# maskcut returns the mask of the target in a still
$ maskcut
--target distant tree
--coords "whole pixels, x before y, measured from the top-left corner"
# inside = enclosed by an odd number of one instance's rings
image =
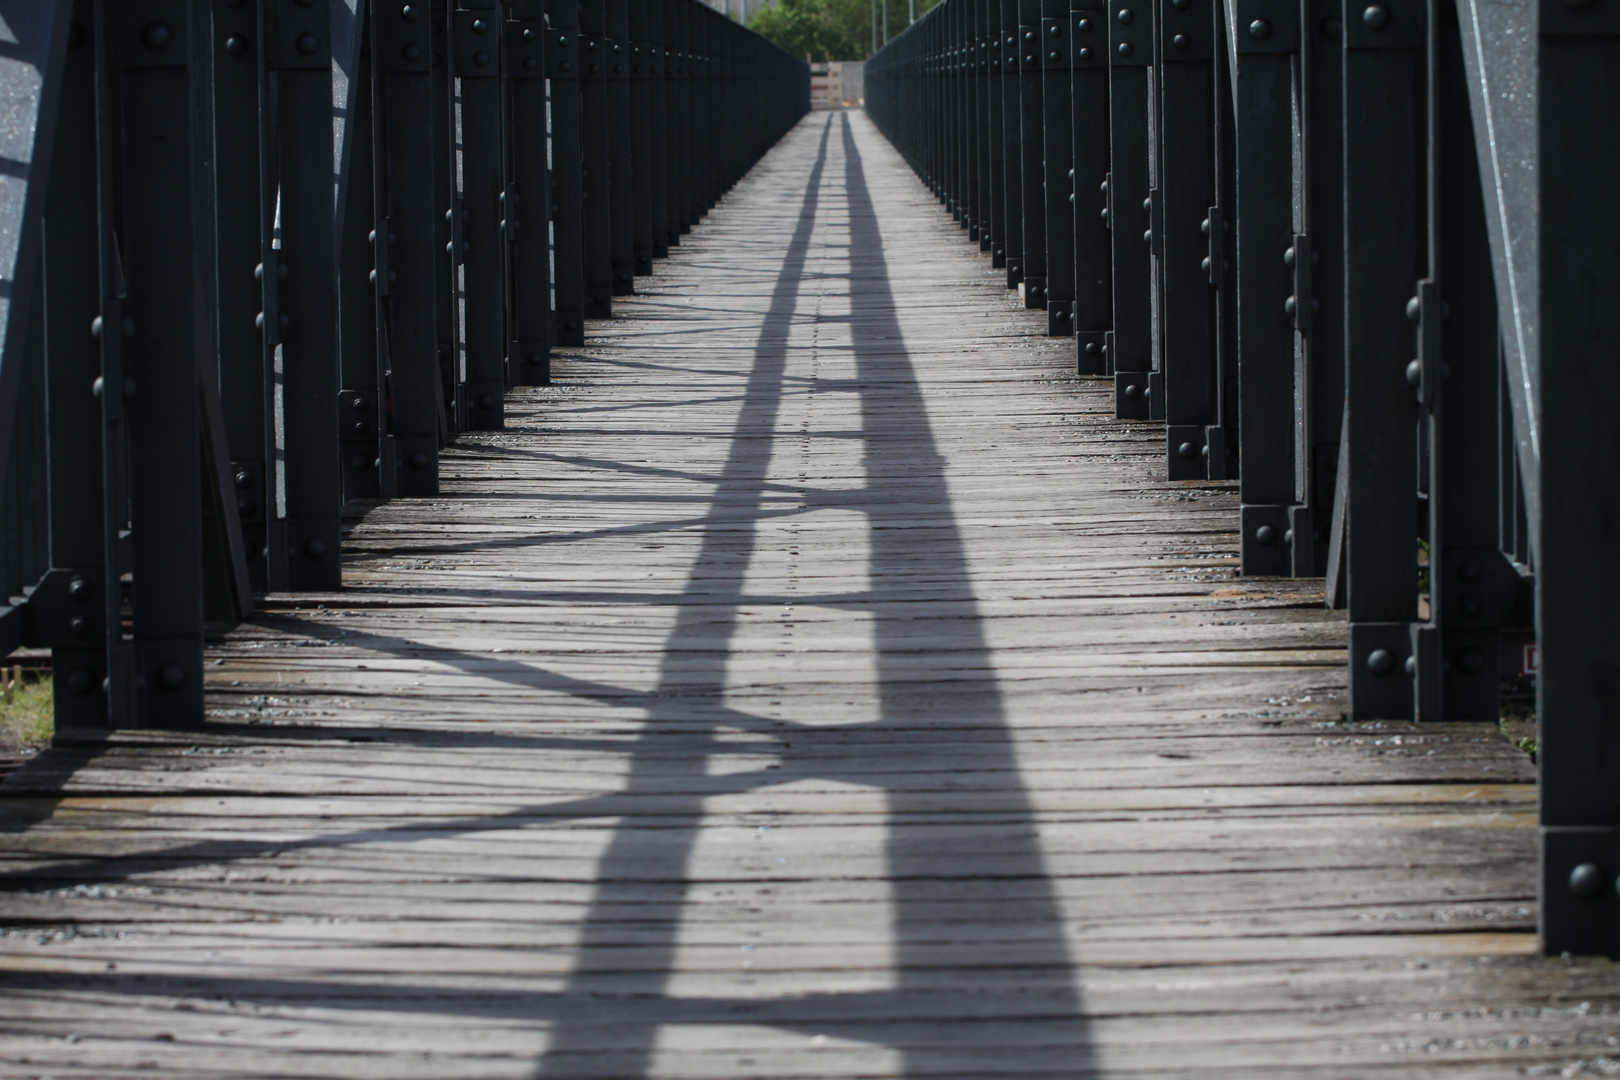
[[[780,0],[751,14],[748,26],[791,54],[817,62],[833,60],[865,60],[871,52],[873,7],[872,0]],[[889,34],[891,38],[901,32],[908,23],[907,0],[888,0]],[[918,0],[919,15],[933,6],[936,0]]]

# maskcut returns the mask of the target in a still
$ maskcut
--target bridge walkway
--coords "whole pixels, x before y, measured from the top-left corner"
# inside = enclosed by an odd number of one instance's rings
[[[206,734],[133,733],[52,751],[1,787],[0,1077],[774,1078],[937,1077],[1460,1078],[1601,1073],[1620,1028],[1611,968],[1534,960],[1534,794],[1532,765],[1490,727],[1343,723],[1343,630],[1314,583],[1237,577],[1234,485],[1157,481],[1158,429],[1114,421],[1108,389],[1072,377],[1072,350],[1025,311],[861,113],[812,114],[716,209],[617,319],[560,359],[553,387],[513,392],[508,431],[466,437],[445,455],[445,497],[356,509],[341,595],[281,597],[212,648]]]

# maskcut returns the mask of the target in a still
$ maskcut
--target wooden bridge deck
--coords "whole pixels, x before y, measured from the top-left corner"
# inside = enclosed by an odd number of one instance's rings
[[[1487,726],[1348,725],[1341,720],[1343,631],[1310,583],[1237,578],[1234,486],[1155,481],[1159,429],[1113,421],[1107,390],[1072,378],[1069,343],[1045,338],[863,115],[812,115],[717,209],[588,349],[563,358],[555,387],[514,393],[507,432],[467,438],[447,456],[445,498],[389,503],[354,521],[342,595],[280,599],[212,650],[206,735],[135,734],[53,751],[1,787],[0,1077],[614,1078],[1475,1077],[1611,1075],[1620,1070],[1614,966],[1533,959],[1533,770]]]

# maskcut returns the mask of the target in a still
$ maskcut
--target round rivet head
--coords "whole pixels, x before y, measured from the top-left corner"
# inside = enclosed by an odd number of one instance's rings
[[[363,454],[357,454],[352,457],[350,462],[351,466],[355,471],[360,472],[366,471],[369,467],[371,463],[369,458]]]
[[[171,28],[165,23],[157,21],[146,24],[141,33],[141,41],[144,47],[152,51],[158,51],[167,47],[172,40],[173,36]]]
[[[1179,33],[1172,38],[1172,45],[1179,50],[1184,50],[1190,47],[1190,38],[1187,34]]]
[[[1275,542],[1277,536],[1275,528],[1269,525],[1261,525],[1256,530],[1254,536],[1256,542],[1262,545],[1269,545]]]
[[[478,51],[473,55],[473,62],[476,67],[485,67],[489,65],[491,61],[491,57],[488,52]]]
[[[419,10],[415,5],[407,4],[401,8],[401,16],[405,21],[410,22],[416,21],[419,16]]]
[[[1464,675],[1477,675],[1484,669],[1485,663],[1484,653],[1479,649],[1474,647],[1468,647],[1459,651],[1455,659],[1456,666]]]
[[[1251,36],[1257,40],[1264,40],[1270,37],[1272,30],[1271,24],[1266,19],[1255,19],[1250,24],[1248,29]]]
[[[68,595],[73,601],[86,602],[94,597],[94,584],[90,579],[80,576],[76,576],[70,582],[68,588]]]
[[[1408,300],[1405,307],[1405,313],[1408,320],[1414,323],[1420,322],[1421,314],[1421,304],[1419,298],[1415,296]]]
[[[1134,52],[1134,46],[1129,42],[1121,42],[1117,50],[1119,55],[1123,57],[1130,57]]]
[[[1484,571],[1482,564],[1475,560],[1470,559],[1462,562],[1459,568],[1459,576],[1464,582],[1476,583],[1483,579]]]
[[[175,664],[169,664],[162,667],[157,674],[157,682],[162,689],[172,692],[183,688],[187,682],[185,669]]]
[[[523,66],[525,70],[535,70],[539,65],[538,59],[534,56],[530,55],[525,57],[523,61]]]
[[[1475,593],[1467,593],[1462,597],[1459,605],[1463,614],[1470,619],[1478,618],[1484,613],[1484,604],[1481,598]]]
[[[1117,19],[1122,24],[1130,24],[1134,18],[1133,12],[1127,8],[1121,8],[1117,13]]]
[[[480,408],[489,409],[494,407],[495,401],[493,395],[487,394],[483,394],[476,400]]]
[[[1098,353],[1099,347],[1095,342],[1090,342],[1085,345],[1085,351],[1087,355],[1095,355]]]
[[[1297,301],[1295,296],[1290,296],[1285,299],[1284,306],[1285,315],[1292,316],[1297,312]]]
[[[1076,24],[1076,29],[1081,32],[1089,32],[1092,28],[1092,24],[1090,18],[1080,18]]]
[[[1387,7],[1381,4],[1373,4],[1365,8],[1362,16],[1364,25],[1371,31],[1380,31],[1389,26],[1391,19],[1391,13]]]
[[[1092,56],[1092,50],[1088,47],[1082,47],[1078,52],[1079,58],[1083,60],[1089,60]]]
[[[412,453],[408,459],[408,463],[411,468],[419,470],[425,469],[428,464],[428,457],[424,452],[418,451]]]
[[[471,29],[476,34],[483,34],[487,32],[489,28],[488,23],[482,19],[475,19],[472,24]]]
[[[407,44],[402,49],[401,54],[404,60],[411,62],[418,61],[421,57],[422,53],[420,48],[414,44]]]
[[[1180,444],[1177,449],[1178,455],[1185,460],[1191,460],[1198,455],[1198,449],[1193,442],[1187,441]]]
[[[568,61],[562,61],[559,65],[560,70],[565,73],[572,71],[572,64]]]
[[[535,365],[539,365],[545,361],[545,356],[540,353],[537,352],[528,354],[526,358],[528,363]]]
[[[1602,867],[1595,863],[1587,862],[1577,866],[1571,871],[1568,881],[1570,892],[1578,899],[1584,901],[1592,901],[1601,897],[1606,890],[1607,882]]]
[[[1321,34],[1327,39],[1338,39],[1342,33],[1342,22],[1337,16],[1328,16],[1322,20],[1319,27]]]
[[[313,56],[318,52],[320,45],[319,39],[313,33],[305,33],[298,36],[295,42],[295,48],[302,56]]]
[[[1389,650],[1383,649],[1376,649],[1368,656],[1367,667],[1374,675],[1386,675],[1392,673],[1395,667],[1395,658]]]
[[[1125,397],[1130,400],[1138,400],[1142,394],[1142,389],[1138,384],[1133,383],[1126,385],[1123,391]]]
[[[1143,238],[1144,242],[1151,244],[1153,238],[1153,234],[1151,229],[1144,231]]]
[[[1049,35],[1055,37],[1060,36],[1061,31],[1059,26],[1053,24],[1048,30]]]
[[[319,538],[311,538],[304,544],[304,552],[307,557],[313,560],[323,559],[328,550],[326,542]]]
[[[226,51],[232,56],[241,56],[247,53],[250,44],[246,36],[239,34],[229,36],[225,44]]]
[[[1061,61],[1061,52],[1053,51],[1048,54],[1049,60],[1055,63]]]
[[[70,690],[77,695],[85,695],[90,693],[95,689],[97,682],[92,671],[86,667],[76,667],[69,673],[67,683]]]
[[[70,632],[76,637],[84,638],[89,636],[94,630],[94,621],[89,615],[82,613],[74,615],[69,619],[68,626]]]

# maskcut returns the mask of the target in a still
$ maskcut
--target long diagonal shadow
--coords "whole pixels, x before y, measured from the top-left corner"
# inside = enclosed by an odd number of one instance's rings
[[[751,716],[725,705],[726,661],[742,608],[762,601],[745,588],[746,558],[731,559],[731,576],[693,575],[664,656],[659,692],[630,694],[648,714],[625,783],[618,791],[434,824],[430,832],[470,835],[524,827],[540,814],[552,821],[623,814],[636,798],[659,799],[658,842],[652,852],[632,821],[622,827],[601,860],[571,979],[559,990],[448,989],[332,979],[221,979],[198,973],[94,977],[99,992],[231,999],[484,1017],[525,1017],[553,1028],[538,1074],[548,1080],[584,1075],[641,1078],[650,1074],[661,1024],[762,1025],[889,1046],[906,1077],[1081,1076],[1095,1073],[1057,900],[1039,849],[1034,814],[1022,784],[961,538],[889,283],[882,238],[848,117],[839,139],[851,233],[848,315],[816,319],[849,325],[857,376],[831,388],[859,394],[865,487],[806,501],[805,511],[832,507],[866,515],[871,591],[819,598],[799,594],[795,604],[862,604],[873,616],[881,720],[826,729]],[[867,785],[874,776],[860,765],[905,740],[908,768],[887,780],[886,876],[893,890],[896,981],[892,989],[773,1000],[668,995],[682,913],[688,902],[687,865],[703,826],[706,797],[765,787],[781,774],[674,777],[658,745],[665,730],[701,731],[706,724],[709,758],[734,750],[714,737],[722,725],[818,750],[813,776]],[[761,524],[782,516],[766,504],[779,487],[767,479],[770,440],[784,399],[790,331],[806,317],[797,313],[835,120],[828,119],[754,353],[733,441],[706,519],[726,527],[706,530],[696,568],[715,555],[750,556]],[[242,860],[289,848],[342,847],[425,833],[410,824],[298,839],[219,841],[1,874],[0,881],[117,879],[156,869]],[[364,634],[358,648],[432,656],[444,664],[539,691],[621,699],[624,689],[409,641]],[[942,789],[996,796],[994,820],[937,813]],[[936,912],[943,899],[979,915],[959,942]],[[14,988],[67,989],[87,981],[76,974],[8,977]],[[1006,943],[976,957],[968,939],[984,939],[990,909],[1002,920]],[[624,965],[623,912],[633,909],[640,932],[632,969]],[[931,506],[926,556],[910,546],[917,505]],[[959,749],[970,741],[976,768],[963,774]],[[918,622],[929,625],[930,650],[917,651]],[[693,683],[694,657],[708,657],[709,668]],[[940,675],[940,657],[952,658],[956,670]]]
[[[641,1079],[650,1074],[661,1023],[759,1023],[890,1046],[904,1076],[1084,1075],[1093,1069],[1059,906],[1040,851],[1032,808],[1022,787],[989,648],[982,631],[964,544],[953,517],[943,469],[899,323],[879,227],[848,116],[840,124],[850,227],[849,318],[861,405],[866,486],[820,504],[866,515],[870,549],[870,587],[881,720],[837,729],[840,751],[853,768],[872,750],[921,722],[972,733],[977,769],[964,778],[952,762],[953,784],[1002,796],[995,822],[939,818],[935,783],[889,782],[886,859],[893,900],[896,983],[891,991],[748,1003],[732,1014],[712,998],[668,999],[682,911],[688,900],[687,866],[703,823],[701,799],[695,795],[679,829],[662,829],[655,853],[630,829],[621,830],[598,865],[597,886],[576,956],[575,973],[559,997],[610,1000],[611,1028],[570,1008],[556,1011],[550,1040],[537,1074],[545,1080],[589,1074]],[[770,440],[782,402],[789,327],[804,274],[833,123],[830,117],[758,342],[730,454],[715,490],[728,528],[705,534],[702,555],[752,554],[765,513]],[[993,981],[1017,1003],[971,1004],[941,990],[946,983],[960,988],[962,971],[942,983],[942,969],[974,966],[941,935],[936,907],[942,898],[981,895],[988,881],[1017,897],[1017,930]],[[682,612],[669,642],[680,641],[687,666],[697,649],[710,658],[709,681],[694,693],[690,666],[681,670],[686,695],[676,708],[651,707],[643,738],[655,737],[662,725],[708,717],[711,738],[724,709],[725,665],[744,592],[745,558],[731,578],[732,618],[715,616],[728,584],[709,576],[702,584],[704,616]],[[613,915],[633,894],[642,905],[635,973],[612,961],[623,948],[622,925]],[[925,579],[919,588],[918,552],[908,548],[912,507],[933,506]],[[956,660],[948,699],[938,692],[936,665],[941,654]],[[624,791],[661,778],[633,762]],[[927,619],[936,645],[920,654],[914,626]],[[816,741],[815,729],[797,729],[798,745]],[[914,755],[910,776],[927,776]],[[838,780],[836,767],[817,775]]]

